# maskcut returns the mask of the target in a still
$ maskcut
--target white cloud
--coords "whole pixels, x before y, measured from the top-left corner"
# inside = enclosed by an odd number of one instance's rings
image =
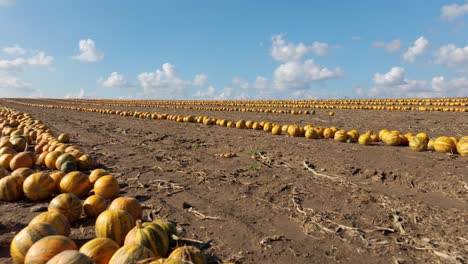
[[[282,35],[274,35],[272,38],[272,43],[271,54],[274,60],[286,62],[301,60],[304,56],[310,52],[313,52],[314,54],[322,56],[327,54],[330,48],[328,44],[316,41],[308,46],[303,43],[293,44],[295,43],[286,43]]]
[[[422,36],[415,41],[413,46],[409,47],[407,51],[403,54],[403,57],[404,61],[414,62],[416,57],[424,53],[429,43],[427,39]]]
[[[416,97],[432,97],[455,96],[468,96],[468,79],[464,77],[447,80],[442,76],[433,77],[430,81],[422,80],[413,80],[406,78],[404,69],[400,67],[393,67],[389,72],[384,74],[376,73],[374,76],[374,86],[366,91],[362,89],[358,89],[357,92],[360,96],[366,93],[370,97],[382,97],[393,98]]]
[[[437,50],[435,54],[435,59],[436,57],[435,63],[449,66],[464,65],[468,65],[468,45],[464,47],[458,47],[453,44],[449,44],[441,47]]]
[[[208,76],[204,74],[196,74],[193,80],[193,85],[201,87],[202,86],[206,86],[208,83]]]
[[[0,94],[5,98],[14,98],[21,97],[23,98],[28,97],[33,98],[42,97],[41,91],[33,88],[32,89],[30,84],[22,81],[15,77],[7,75],[0,75]]]
[[[3,48],[2,51],[7,54],[10,55],[22,55],[26,54],[26,50],[22,48],[18,45],[13,45],[15,46],[7,47]]]
[[[28,60],[28,64],[33,65],[49,65],[53,62],[54,58],[52,56],[48,56],[43,52],[39,52],[34,56],[29,59]]]
[[[392,53],[399,51],[401,47],[401,43],[400,39],[396,39],[394,40],[389,42],[379,41],[373,42],[372,45],[373,47],[384,48],[387,52]]]
[[[214,98],[216,91],[216,90],[213,86],[209,86],[206,91],[199,90],[193,95],[196,97],[198,97],[202,99],[210,99]]]
[[[232,82],[233,86],[242,88],[243,89],[248,89],[250,86],[249,82],[248,82],[245,80],[239,77],[234,77],[232,80]]]
[[[452,21],[459,17],[461,17],[468,13],[468,2],[464,4],[453,4],[442,6],[441,11],[441,15],[442,19],[444,19],[448,21]]]
[[[259,76],[257,76],[253,85],[254,88],[259,89],[266,89],[268,86],[268,81],[265,77]]]
[[[120,74],[117,72],[112,72],[107,79],[98,81],[103,87],[110,88],[122,88],[130,86],[130,85],[125,78],[124,75]]]
[[[143,89],[143,93],[150,96],[161,98],[179,98],[183,97],[185,92],[192,86],[198,86],[206,81],[208,77],[199,77],[205,74],[199,74],[194,77],[193,80],[185,80],[178,77],[175,66],[169,63],[165,63],[162,65],[162,69],[158,69],[153,72],[144,72],[138,75],[139,84]]]
[[[87,39],[85,40],[80,40],[79,45],[80,54],[75,56],[73,56],[73,59],[80,61],[87,62],[94,62],[102,60],[104,57],[104,53],[96,49],[95,42],[91,39]]]
[[[84,89],[80,89],[78,92],[74,92],[66,94],[64,97],[65,99],[76,98],[84,98],[86,94],[86,93]]]
[[[27,64],[27,60],[26,60],[23,58],[15,58],[17,59],[9,60],[0,60],[0,70],[5,71],[14,71],[21,70],[23,66]]]
[[[274,73],[273,83],[276,89],[280,90],[295,89],[300,89],[309,88],[311,84],[315,82],[339,77],[343,75],[342,69],[338,68],[333,69],[323,68],[316,64],[314,60],[306,60],[304,63],[295,61],[287,62],[278,66]]]
[[[403,83],[404,82],[405,72],[404,68],[400,67],[394,67],[390,69],[390,71],[384,74],[379,73],[375,73],[374,76],[374,83],[377,85],[381,86],[398,85]]]

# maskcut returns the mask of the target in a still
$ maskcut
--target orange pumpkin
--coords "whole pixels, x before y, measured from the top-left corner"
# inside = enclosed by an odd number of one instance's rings
[[[23,177],[25,179],[30,175],[36,172],[30,168],[19,168],[15,170],[14,170],[11,175],[15,175]]]
[[[25,257],[25,264],[45,264],[51,259],[55,256],[62,252],[66,250],[77,250],[77,246],[72,240],[67,237],[59,235],[53,235],[51,236],[47,236],[39,240],[31,246],[27,253]]]
[[[61,264],[65,263],[70,264],[95,264],[93,260],[89,257],[83,254],[76,250],[65,250],[55,256],[46,263],[49,264]]]
[[[60,193],[60,182],[65,175],[66,174],[60,171],[55,171],[49,175],[54,181],[55,188],[55,192],[57,193]]]
[[[106,170],[99,168],[92,171],[89,176],[89,180],[92,185],[101,177],[105,175],[108,175],[108,172]]]
[[[119,245],[111,239],[104,237],[100,237],[91,240],[86,243],[80,248],[79,252],[80,252],[89,257],[92,258],[95,264],[107,264],[116,251],[119,249]]]
[[[42,172],[37,172],[39,173],[34,173],[29,176],[24,180],[23,187],[23,191],[25,195],[29,200],[36,201],[44,200],[49,198],[54,192],[55,188],[55,184],[52,178],[46,173]]]
[[[57,196],[49,202],[48,211],[51,212],[57,212],[62,214],[66,216],[70,223],[72,223],[77,220],[80,216],[82,211],[82,207],[81,200],[76,196],[71,193],[65,193]]]
[[[89,181],[88,177],[83,173],[79,171],[74,171],[65,175],[60,182],[60,189],[62,193],[72,193],[79,197],[82,197],[88,194],[91,187],[91,183]]]
[[[135,198],[131,197],[119,197],[115,199],[114,199],[110,205],[108,210],[124,210],[130,213],[134,220],[138,220],[142,218],[142,214],[143,212],[140,203]]]
[[[155,256],[160,257],[166,256],[169,247],[169,243],[168,234],[160,226],[150,223],[145,223],[145,225],[141,224],[141,220],[137,220],[136,225],[133,229],[129,231],[125,238],[124,245],[131,245],[136,244],[145,246],[153,252]]]
[[[78,168],[81,170],[88,170],[93,169],[96,165],[94,159],[92,159],[89,155],[85,154],[79,157],[77,161],[78,165]]]
[[[124,246],[117,251],[112,257],[109,262],[109,264],[125,264],[136,263],[139,261],[155,257],[153,253],[147,248],[141,245],[126,245],[128,246]]]
[[[23,184],[24,180],[23,177],[15,175],[12,175],[4,177],[0,180],[0,200],[3,201],[11,202],[19,200],[23,195]]]
[[[29,225],[31,225],[35,223],[45,223],[50,224],[55,227],[59,235],[67,236],[67,238],[70,234],[71,230],[70,223],[67,218],[63,214],[56,212],[44,212],[36,216],[30,221]]]
[[[116,178],[110,175],[100,177],[95,183],[94,186],[94,190],[95,194],[99,195],[107,199],[109,199],[113,198],[117,196],[120,190],[120,188],[118,182]]]
[[[456,148],[456,146],[452,139],[449,139],[451,138],[445,136],[441,136],[441,137],[436,138],[434,142],[434,147],[435,151],[440,152],[454,152],[454,151]]]
[[[35,163],[35,154],[31,152],[21,152],[12,158],[9,165],[11,170],[15,170],[19,168],[32,168]]]
[[[64,153],[60,151],[52,151],[48,153],[47,154],[45,157],[44,164],[45,164],[47,168],[52,169],[58,169],[55,164],[56,164],[57,159]]]
[[[125,237],[130,230],[135,226],[135,221],[131,215],[127,211],[121,210],[106,210],[97,217],[95,227],[96,237],[106,237],[111,239],[121,246],[124,244]]]
[[[8,170],[11,170],[10,165],[11,160],[15,157],[14,156],[13,154],[4,154],[0,155],[0,166]]]
[[[90,196],[84,201],[83,205],[83,209],[86,215],[89,217],[95,218],[106,209],[106,201],[104,197],[97,195],[94,195]]]
[[[58,232],[54,226],[50,224],[46,223],[31,223],[21,230],[13,239],[10,246],[10,254],[15,264],[16,263],[24,263],[24,261],[26,254],[32,245],[37,241],[47,236],[58,235]]]

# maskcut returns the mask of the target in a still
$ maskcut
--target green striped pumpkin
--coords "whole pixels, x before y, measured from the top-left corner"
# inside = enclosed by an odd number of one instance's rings
[[[91,257],[96,264],[107,264],[110,259],[119,248],[119,245],[114,241],[108,238],[103,237],[99,237],[89,241],[80,248],[79,252]]]
[[[124,246],[117,251],[112,257],[109,262],[109,264],[130,264],[138,262],[138,261],[150,258],[154,258],[155,257],[151,250],[141,245],[126,245],[128,246]]]
[[[68,220],[72,223],[79,219],[82,211],[82,205],[81,201],[78,197],[73,194],[69,193],[65,193],[57,196],[49,202],[48,211],[51,212],[57,212],[62,214],[66,216]]]
[[[176,248],[169,256],[166,261],[163,262],[166,264],[179,264],[183,263],[202,264],[206,264],[206,262],[205,258],[203,254],[199,249],[192,246],[184,246],[182,247]]]
[[[83,173],[79,171],[74,171],[65,175],[60,182],[60,189],[62,193],[72,193],[77,196],[80,197],[87,195],[91,187],[91,184],[88,178],[88,176]]]
[[[10,175],[0,179],[0,200],[3,201],[11,202],[19,200],[24,194],[23,191],[23,184],[24,180],[23,177]]]
[[[26,254],[31,246],[37,241],[44,237],[52,235],[58,235],[58,232],[55,227],[50,224],[46,223],[32,223],[20,231],[13,239],[10,246],[10,254],[12,258],[14,263],[23,263]]]
[[[137,220],[136,225],[126,236],[124,245],[128,245],[137,244],[142,245],[148,248],[153,252],[156,257],[162,257],[166,256],[168,250],[169,244],[167,233],[159,226],[152,223],[145,223],[145,225],[142,224],[141,220]]]
[[[68,250],[76,250],[77,248],[76,244],[72,240],[67,237],[58,235],[54,235],[52,236],[48,236],[41,239],[32,245],[25,256],[25,260],[24,264],[44,264],[57,255],[63,251]]]
[[[63,214],[56,212],[44,212],[34,217],[29,224],[30,225],[36,223],[45,223],[53,225],[57,230],[59,234],[65,236],[69,236],[71,231],[70,223],[67,218]]]
[[[121,210],[106,210],[100,214],[97,218],[95,226],[96,237],[105,237],[109,238],[113,240],[120,246],[124,245],[124,241],[127,234],[135,225],[135,221],[131,215],[127,211]]]
[[[175,247],[175,241],[173,237],[174,236],[178,237],[178,233],[175,225],[171,222],[164,219],[156,219],[150,223],[160,226],[167,234],[169,241],[169,246],[173,247],[174,245]]]
[[[89,257],[83,254],[76,250],[65,250],[55,256],[46,263],[49,264],[61,264],[65,263],[70,264],[95,264],[95,262]]]

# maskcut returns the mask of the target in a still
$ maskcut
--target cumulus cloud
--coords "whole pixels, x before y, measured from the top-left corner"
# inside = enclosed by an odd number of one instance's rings
[[[273,82],[275,88],[279,90],[292,89],[300,89],[309,88],[312,83],[325,80],[339,77],[343,75],[343,71],[339,68],[331,69],[317,65],[314,60],[310,59],[302,63],[302,62],[293,61],[287,62],[278,66],[274,73]]]
[[[103,80],[99,80],[98,83],[100,83],[103,87],[110,88],[122,88],[129,87],[130,85],[123,75],[118,73],[119,72],[112,72],[107,79]]]
[[[170,63],[163,63],[162,68],[152,72],[144,72],[138,75],[137,79],[138,79],[139,84],[143,89],[144,94],[155,97],[162,98],[178,98],[183,97],[184,93],[187,92],[187,89],[193,86],[199,86],[207,81],[207,76],[203,74],[199,74],[194,77],[193,80],[185,80],[179,77],[178,76],[175,66]]]
[[[34,56],[29,59],[28,60],[28,64],[33,65],[51,65],[54,59],[52,56],[45,55],[45,53],[43,52],[39,52]]]
[[[23,58],[15,58],[17,59],[9,60],[0,60],[0,70],[5,71],[14,71],[21,70],[23,66],[27,64],[27,60]]]
[[[271,54],[274,60],[286,62],[301,60],[305,55],[311,52],[317,55],[323,56],[327,54],[330,48],[330,46],[326,43],[319,42],[315,41],[310,45],[308,46],[303,43],[293,44],[295,43],[287,43],[284,39],[282,35],[273,35],[272,40]]]
[[[401,47],[401,41],[400,39],[396,39],[389,42],[381,41],[379,41],[373,42],[372,45],[374,47],[380,48],[384,48],[387,52],[392,53],[399,51]]]
[[[253,87],[256,89],[266,89],[268,86],[268,82],[267,78],[261,76],[257,76],[254,82]]]
[[[234,77],[232,80],[232,85],[236,87],[240,87],[241,89],[245,89],[244,90],[249,88],[250,86],[249,82],[239,77]]]
[[[448,44],[448,45],[440,47],[435,53],[435,62],[436,64],[440,64],[448,66],[467,65],[468,65],[468,45],[464,47],[458,47],[453,44]]]
[[[84,62],[94,62],[102,60],[104,57],[104,53],[96,48],[95,42],[91,39],[87,39],[83,40],[79,40],[79,48],[80,54],[75,56],[73,56],[73,59]]]
[[[451,79],[447,79],[442,76],[437,76],[428,81],[426,80],[413,80],[406,77],[404,68],[398,67],[393,67],[390,71],[384,74],[376,73],[374,76],[374,86],[367,90],[359,89],[358,94],[361,95],[367,94],[367,96],[372,97],[402,98],[407,97],[432,97],[455,96],[468,96],[468,79],[464,77]]]
[[[212,86],[209,86],[206,91],[199,90],[193,95],[196,97],[198,97],[202,99],[212,99],[214,98],[216,93],[216,89]]]
[[[5,47],[1,50],[5,53],[9,55],[22,55],[26,54],[26,50],[19,46],[20,45],[15,45],[10,47]]]
[[[40,90],[35,89],[31,87],[31,84],[24,82],[17,78],[9,75],[0,75],[0,94],[5,98],[12,98],[23,97],[21,98],[29,97],[33,98],[42,97],[42,94]]]
[[[8,60],[9,59],[4,60],[0,60],[0,71],[9,71],[9,72],[22,70],[25,66],[31,65],[38,66],[46,66],[51,65],[54,59],[52,56],[48,56],[43,52],[38,52],[37,54],[29,58],[25,58],[19,57],[14,59]]]
[[[414,62],[416,57],[424,53],[429,43],[427,39],[422,36],[421,36],[414,42],[413,46],[409,47],[407,51],[403,54],[403,57],[404,61],[413,62]]]
[[[448,21],[452,21],[467,14],[468,14],[468,2],[464,4],[454,4],[446,5],[442,6],[441,11],[441,18]]]

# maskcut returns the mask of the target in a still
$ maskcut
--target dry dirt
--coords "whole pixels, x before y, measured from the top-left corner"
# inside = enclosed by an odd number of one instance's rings
[[[0,101],[1,105],[29,113],[46,124],[56,133],[69,132],[75,144],[92,155],[122,183],[122,195],[137,197],[146,207],[145,214],[152,213],[175,222],[184,230],[183,236],[209,243],[204,251],[212,264],[218,261],[241,263],[468,263],[468,159],[456,155],[428,152],[413,152],[408,148],[377,145],[372,146],[272,135],[262,131],[246,130],[160,120],[142,119],[94,113],[31,107]],[[316,115],[303,115],[175,110],[151,108],[126,108],[131,110],[212,116],[234,120],[272,121],[283,124],[309,124],[359,130],[398,129],[404,132],[428,132],[430,136],[446,135],[457,136],[468,135],[468,113],[335,110],[335,117],[330,120],[325,110],[318,110]],[[21,201],[16,203],[0,203],[0,262],[9,263],[9,244],[14,235],[39,213],[30,211],[37,203]],[[94,220],[83,219],[74,224],[71,237],[80,245],[94,237]],[[51,101],[23,100],[23,102],[51,104]],[[223,153],[233,153],[236,157],[228,158],[219,157]],[[119,107],[102,106],[115,109]]]

